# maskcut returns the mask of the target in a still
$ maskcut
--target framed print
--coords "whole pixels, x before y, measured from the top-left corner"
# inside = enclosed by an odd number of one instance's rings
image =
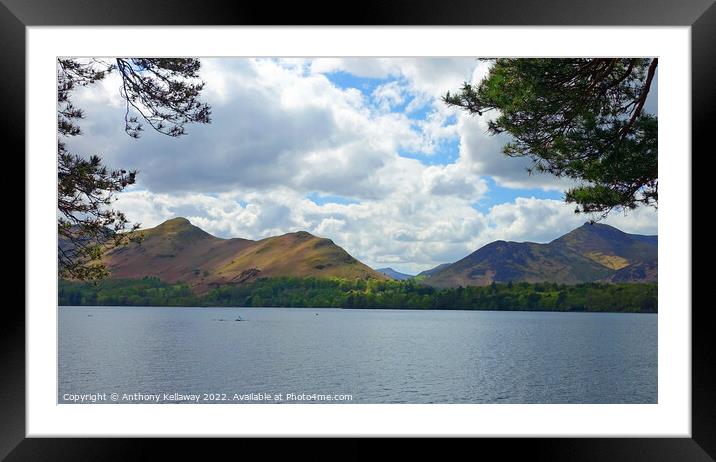
[[[2,455],[13,461],[34,457],[83,459],[90,453],[135,455],[119,437],[477,437],[499,449],[501,438],[518,438],[519,446],[549,459],[712,460],[716,452],[710,336],[702,303],[692,304],[692,151],[705,145],[714,99],[712,84],[716,8],[710,0],[645,6],[633,1],[574,6],[567,2],[454,3],[449,7],[420,2],[368,3],[352,16],[313,16],[313,8],[290,6],[276,14],[267,6],[208,7],[100,2],[2,2],[7,136],[26,152],[26,311],[5,313]]]

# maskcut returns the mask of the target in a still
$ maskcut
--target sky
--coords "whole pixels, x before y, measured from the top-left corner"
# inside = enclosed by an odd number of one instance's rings
[[[490,64],[471,58],[260,58],[202,58],[200,76],[206,84],[201,99],[212,106],[212,124],[187,126],[187,135],[175,138],[153,132],[148,126],[139,140],[131,139],[124,131],[124,105],[119,93],[120,77],[113,75],[98,83],[75,91],[72,101],[84,111],[83,134],[67,141],[68,149],[77,154],[98,154],[110,168],[138,169],[137,182],[118,195],[116,208],[125,212],[129,220],[148,228],[180,215],[215,236],[257,239],[302,230],[330,239],[373,268],[389,267],[410,274],[458,260],[493,240],[548,242],[584,223],[590,216],[574,214],[574,206],[563,202],[564,191],[575,184],[544,174],[527,174],[528,159],[506,157],[500,152],[508,137],[487,134],[488,115],[474,116],[447,106],[439,99],[448,91],[458,90],[464,81],[478,83],[486,74]],[[612,213],[605,222],[630,233],[657,234],[657,214],[654,208],[641,208],[628,214]],[[657,78],[645,108],[656,114]]]

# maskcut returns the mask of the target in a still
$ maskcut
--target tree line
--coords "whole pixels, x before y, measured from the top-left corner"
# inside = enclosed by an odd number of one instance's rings
[[[574,285],[551,283],[529,283],[525,282],[439,289],[411,281],[350,280],[338,278],[323,279],[282,277],[260,279],[251,284],[218,287],[202,295],[195,295],[189,286],[183,283],[171,284],[163,282],[154,276],[136,280],[105,280],[98,282],[76,282],[60,280],[58,293],[59,305],[119,306],[276,307],[287,307],[381,309],[420,309],[501,310],[619,312],[639,312],[654,313],[658,311],[657,284],[628,283],[616,284],[594,282]]]

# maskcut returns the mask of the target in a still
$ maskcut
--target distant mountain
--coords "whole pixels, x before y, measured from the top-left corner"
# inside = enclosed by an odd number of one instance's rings
[[[435,274],[441,270],[451,265],[451,263],[443,263],[431,269],[426,270],[419,273],[418,273],[417,277],[429,277]]]
[[[406,280],[411,278],[414,276],[402,273],[401,273],[389,267],[385,268],[376,269],[376,271],[387,276],[392,279],[397,280]]]
[[[488,244],[462,259],[435,272],[423,282],[438,287],[451,287],[473,285],[487,285],[491,283],[523,282],[554,282],[568,284],[596,281],[631,282],[653,282],[657,280],[657,237],[628,234],[608,225],[584,223],[584,225],[547,244],[498,241]]]
[[[176,218],[167,221],[154,228],[143,230],[144,240],[140,245],[133,244],[115,249],[106,255],[105,260],[113,278],[125,278],[132,279],[155,275],[165,282],[185,282],[197,293],[205,292],[215,287],[252,281],[259,277],[291,276],[296,277],[342,277],[352,279],[388,279],[384,275],[373,270],[353,257],[329,239],[320,238],[304,231],[295,232],[256,241],[241,238],[227,239],[218,238],[193,225],[184,218]]]

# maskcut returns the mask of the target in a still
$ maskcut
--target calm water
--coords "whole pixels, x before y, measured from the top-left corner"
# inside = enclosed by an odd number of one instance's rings
[[[59,307],[59,402],[69,402],[86,393],[85,401],[104,392],[97,402],[111,402],[111,393],[117,393],[120,402],[153,402],[145,395],[159,395],[160,402],[192,402],[191,393],[202,397],[198,402],[309,402],[309,398],[326,403],[324,395],[351,395],[353,403],[657,403],[657,314],[638,314],[457,311],[427,311],[265,308],[148,308],[126,307]]]

